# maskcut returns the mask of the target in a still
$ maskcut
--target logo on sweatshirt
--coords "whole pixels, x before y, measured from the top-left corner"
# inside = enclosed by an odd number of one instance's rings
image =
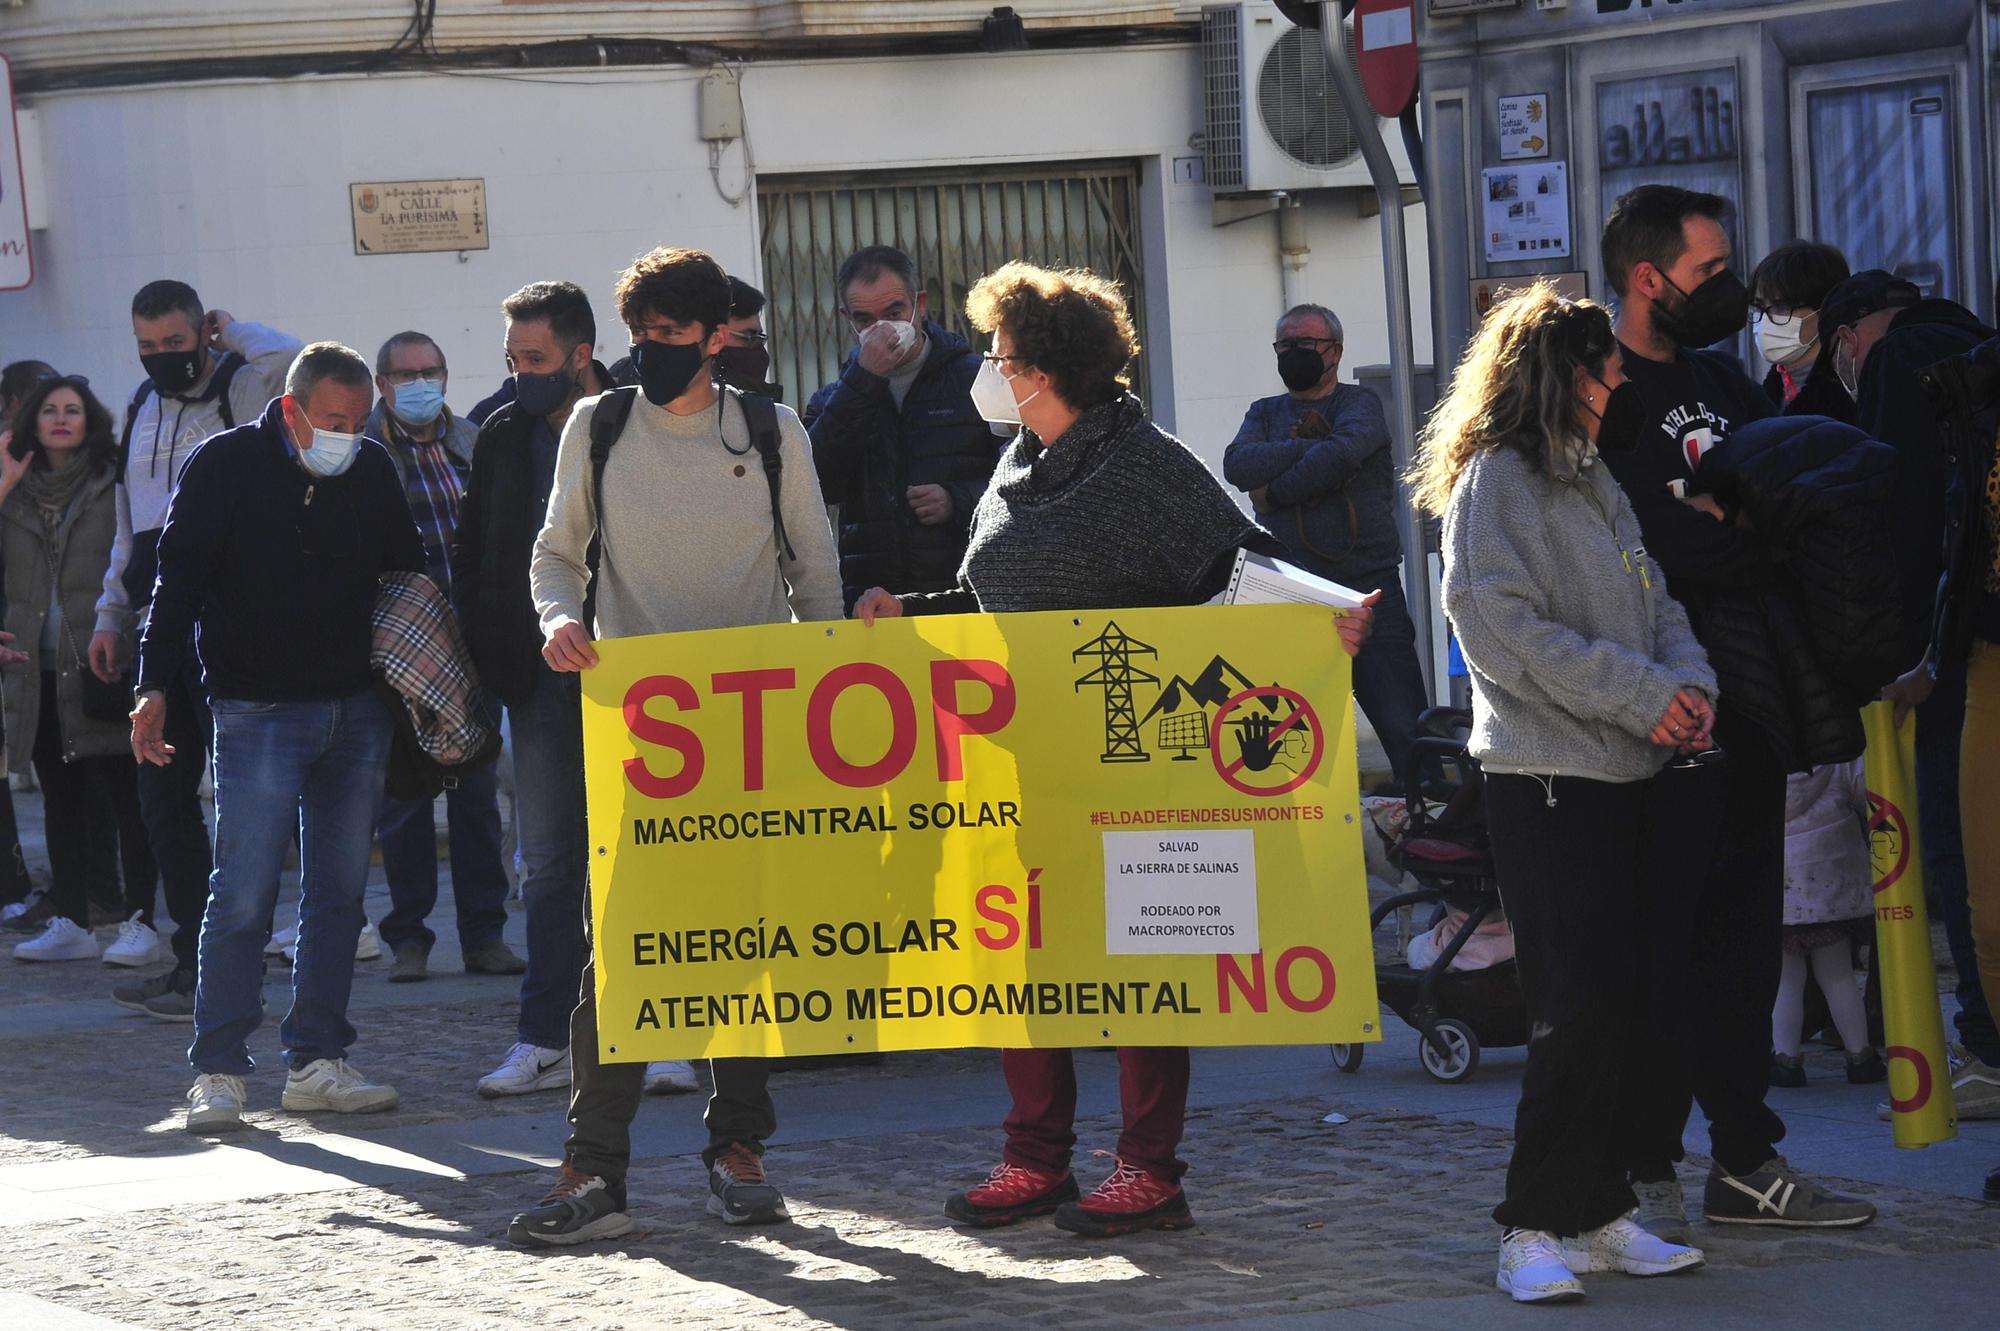
[[[1729,418],[1713,411],[1703,401],[1692,404],[1677,406],[1662,417],[1661,430],[1676,440],[1678,453],[1691,471],[1698,470],[1705,455],[1726,438],[1729,431]]]

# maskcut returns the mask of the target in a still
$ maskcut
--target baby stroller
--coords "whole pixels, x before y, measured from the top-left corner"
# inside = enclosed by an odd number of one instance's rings
[[[1529,1024],[1514,962],[1510,957],[1484,969],[1452,971],[1450,965],[1485,920],[1500,913],[1500,899],[1486,833],[1481,772],[1465,748],[1471,715],[1462,709],[1432,708],[1419,718],[1419,736],[1401,774],[1408,821],[1386,844],[1389,863],[1418,880],[1420,889],[1391,896],[1371,911],[1371,931],[1401,907],[1434,906],[1433,924],[1450,912],[1463,912],[1465,921],[1426,968],[1418,970],[1400,960],[1376,967],[1380,1000],[1420,1034],[1419,1059],[1427,1074],[1444,1083],[1463,1082],[1476,1069],[1482,1047],[1519,1047],[1527,1044]],[[1358,1072],[1366,1046],[1358,1044],[1331,1045],[1334,1064],[1343,1072]],[[1442,809],[1433,812],[1422,778],[1427,767],[1441,773],[1429,791],[1446,795]]]

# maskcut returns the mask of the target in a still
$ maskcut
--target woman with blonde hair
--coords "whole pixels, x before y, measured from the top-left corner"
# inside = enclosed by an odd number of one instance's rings
[[[1639,1227],[1618,1128],[1630,1110],[1687,1076],[1688,1053],[1643,1037],[1664,1024],[1651,1014],[1685,1001],[1686,967],[1649,975],[1650,937],[1688,933],[1679,916],[1708,860],[1716,785],[1710,738],[1716,680],[1681,608],[1641,544],[1637,519],[1598,455],[1632,447],[1646,419],[1603,308],[1565,300],[1541,282],[1490,312],[1427,428],[1410,482],[1416,503],[1444,519],[1444,602],[1472,675],[1474,721],[1469,748],[1483,766],[1493,852],[1532,1028],[1505,1197],[1493,1216],[1504,1227],[1496,1283],[1521,1303],[1581,1298],[1580,1274],[1600,1270],[1659,1276],[1701,1265],[1698,1249],[1668,1243]]]
[[[1223,591],[1239,548],[1280,555],[1284,547],[1245,516],[1200,458],[1151,422],[1123,376],[1138,347],[1125,302],[1114,284],[1086,271],[1052,271],[1015,261],[982,278],[968,295],[967,316],[993,342],[970,395],[987,421],[1019,427],[974,512],[955,589],[899,596],[872,587],[856,602],[855,615],[865,621],[907,614],[1073,610],[1199,604]],[[1002,1068],[1012,1100],[1002,1161],[984,1183],[948,1199],[945,1212],[961,1224],[987,1228],[1053,1212],[1057,1227],[1093,1237],[1194,1224],[1179,1181],[1187,1166],[1176,1155],[1183,1131],[1190,1065],[1186,1047],[1127,1047],[1118,1049],[1123,1126],[1111,1175],[1084,1197],[1071,1171],[1077,1086],[1070,1049],[1002,1050]],[[1336,638],[1351,656],[1369,633],[1372,610],[1334,619]]]

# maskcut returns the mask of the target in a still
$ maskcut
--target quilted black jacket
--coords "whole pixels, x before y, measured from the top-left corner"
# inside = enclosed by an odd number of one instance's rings
[[[1979,586],[1980,570],[1990,567],[1994,556],[1983,512],[1985,478],[1992,472],[2000,430],[2000,339],[1995,337],[1962,356],[1957,356],[1923,370],[1919,380],[1936,405],[1950,469],[1944,528],[1944,572],[1939,581],[1929,658],[1934,674],[1941,661],[1965,657],[1974,636],[2000,642],[2000,599]]]

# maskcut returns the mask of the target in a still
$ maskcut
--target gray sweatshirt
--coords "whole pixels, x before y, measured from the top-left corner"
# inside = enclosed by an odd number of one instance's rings
[[[842,618],[843,604],[835,551],[805,431],[792,410],[780,405],[783,521],[797,559],[780,561],[767,482],[740,407],[730,400],[719,422],[716,408],[678,417],[640,396],[608,458],[603,477],[605,512],[595,605],[594,638]],[[590,472],[589,422],[600,398],[585,398],[571,412],[560,439],[554,486],[530,565],[530,586],[545,635],[566,622],[581,622],[589,571],[585,556],[598,524]]]
[[[1680,688],[1691,687],[1714,699],[1716,679],[1680,605],[1666,592],[1664,575],[1643,549],[1638,524],[1621,488],[1590,452],[1572,479],[1552,479],[1512,447],[1477,456],[1457,482],[1444,520],[1444,602],[1472,676],[1474,712],[1470,749],[1487,771],[1571,775],[1612,782],[1647,780],[1668,761],[1673,752],[1647,739]]]

